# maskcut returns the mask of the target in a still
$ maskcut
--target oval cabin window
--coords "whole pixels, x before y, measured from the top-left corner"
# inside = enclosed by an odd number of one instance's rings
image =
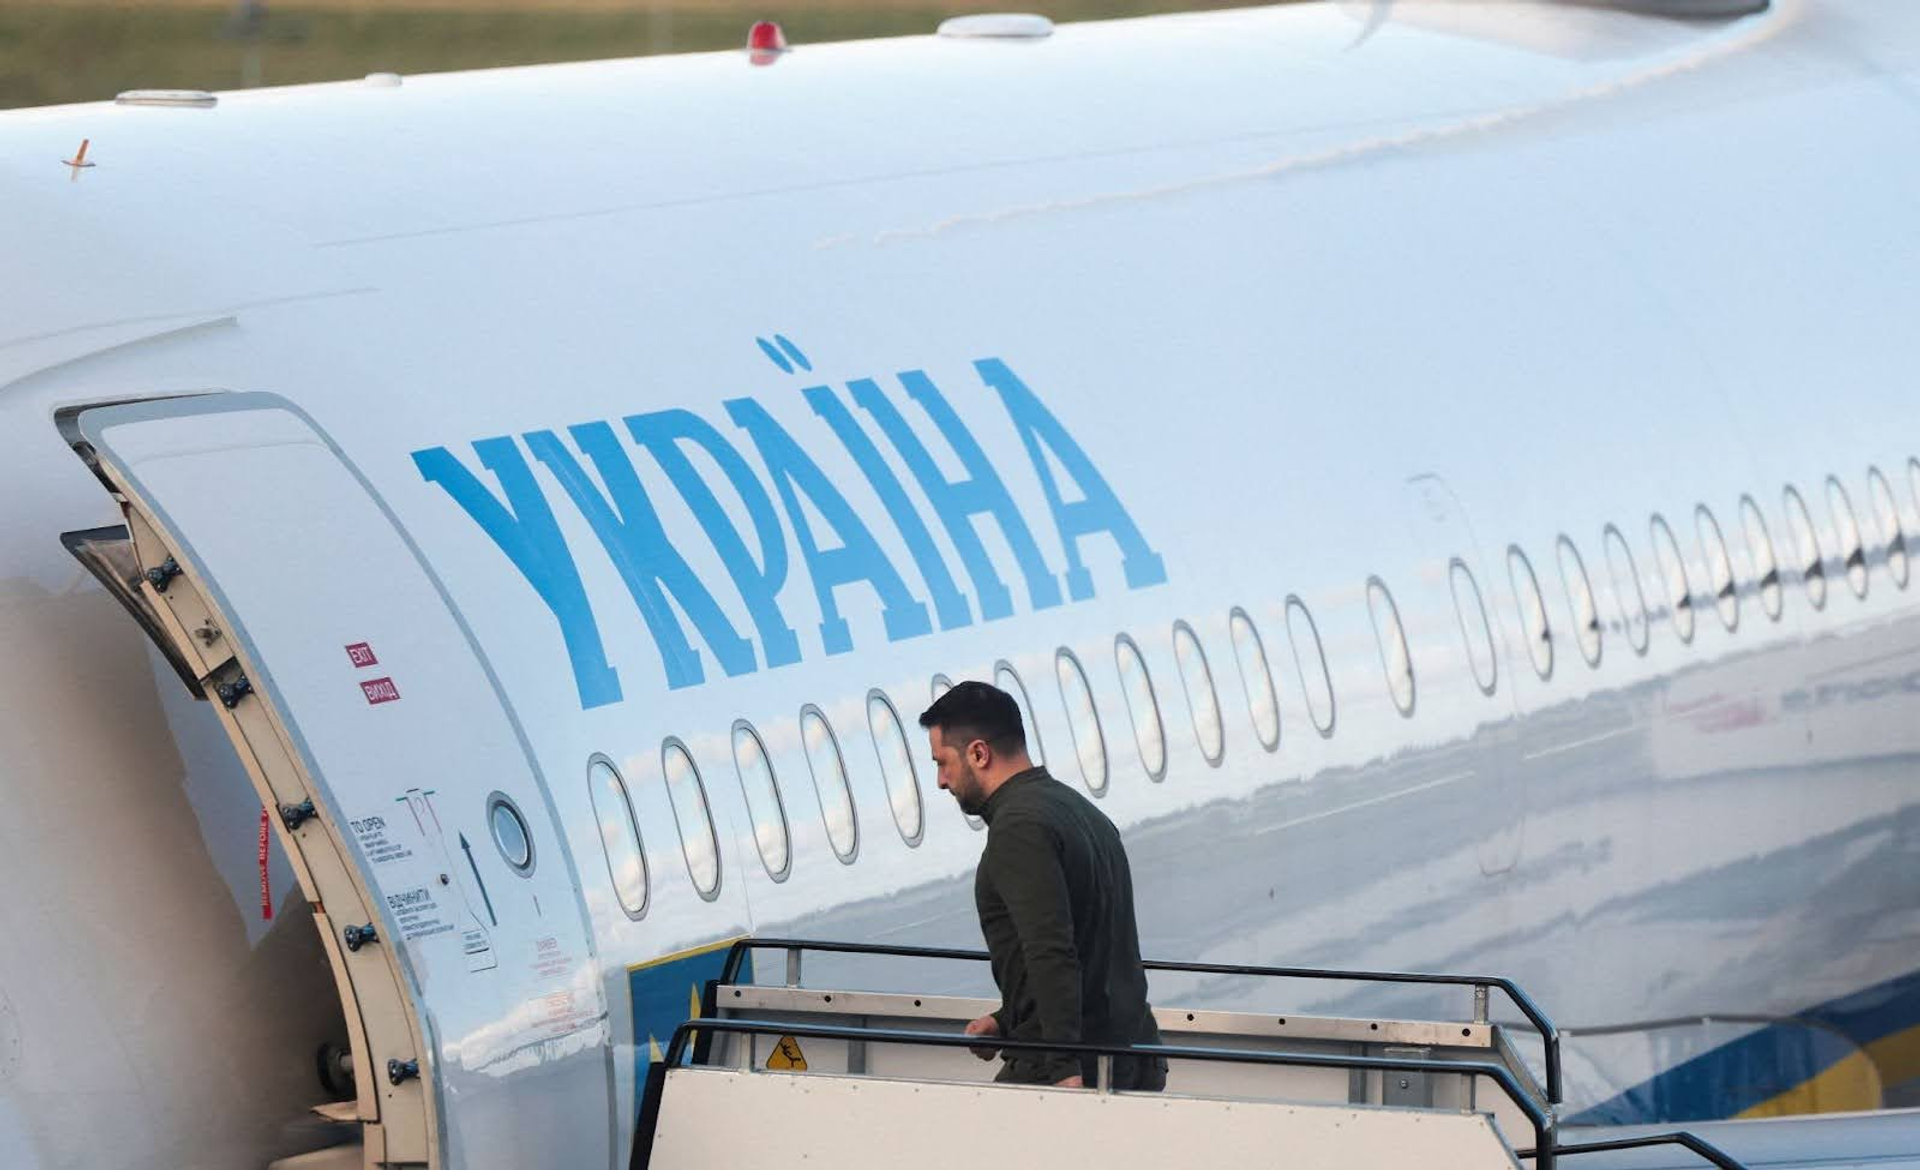
[[[1508,561],[1510,584],[1518,607],[1523,641],[1527,647],[1530,659],[1538,677],[1545,681],[1551,677],[1554,665],[1554,649],[1550,623],[1543,595],[1530,561],[1518,545],[1508,547]]]
[[[1646,654],[1650,644],[1650,614],[1635,559],[1625,537],[1615,525],[1608,524],[1603,533],[1603,542],[1610,582],[1618,611],[1630,645],[1638,656]]]
[[[1756,590],[1762,605],[1770,620],[1779,620],[1783,609],[1783,593],[1777,559],[1763,512],[1751,496],[1743,496],[1740,502],[1741,522],[1745,542],[1756,580]]]
[[[1722,531],[1711,511],[1704,504],[1697,506],[1695,516],[1697,534],[1705,561],[1716,612],[1729,633],[1736,630],[1739,622],[1739,598],[1734,570]]]
[[[1156,782],[1165,779],[1166,755],[1164,729],[1153,685],[1143,656],[1131,638],[1123,634],[1116,639],[1116,664],[1142,764],[1149,777]]]
[[[1281,726],[1277,695],[1264,645],[1249,615],[1237,606],[1230,614],[1230,630],[1243,689],[1256,735],[1264,749],[1270,752],[1277,750],[1280,744]]]
[[[1868,593],[1869,582],[1862,533],[1848,493],[1836,477],[1829,476],[1826,482],[1828,504],[1838,543],[1838,551],[1849,586],[1857,597],[1864,599]]]
[[[1584,561],[1570,537],[1563,534],[1559,537],[1556,550],[1558,565],[1568,602],[1575,640],[1583,658],[1590,667],[1597,667],[1601,661],[1603,648],[1601,624],[1598,606]]]
[[[1069,649],[1061,647],[1055,656],[1056,675],[1074,744],[1076,760],[1083,780],[1090,792],[1097,796],[1105,794],[1108,781],[1108,763],[1103,733],[1089,683],[1078,659]]]
[[[1890,576],[1898,588],[1905,589],[1909,579],[1909,563],[1901,517],[1894,491],[1886,476],[1877,467],[1869,469],[1869,495],[1878,530],[1877,537],[1883,548],[1883,555]]]
[[[588,775],[590,797],[611,881],[623,911],[632,920],[643,918],[648,906],[649,877],[642,841],[624,779],[609,759],[596,754],[589,762]]]
[[[1376,576],[1369,579],[1367,586],[1368,606],[1389,694],[1396,708],[1402,716],[1412,716],[1416,699],[1415,678],[1408,645],[1397,606],[1384,582]]]
[[[810,704],[803,708],[800,717],[802,741],[830,846],[841,863],[851,864],[857,857],[859,839],[857,814],[840,745],[823,712],[816,706]]]
[[[1498,675],[1498,661],[1491,625],[1480,589],[1474,576],[1464,561],[1457,557],[1450,560],[1449,583],[1458,625],[1463,639],[1469,664],[1477,687],[1488,697],[1497,691]]]
[[[1788,486],[1783,491],[1783,506],[1798,568],[1810,602],[1816,610],[1824,608],[1828,593],[1823,554],[1819,544],[1817,532],[1804,499],[1794,487]]]
[[[1224,755],[1224,735],[1220,707],[1209,664],[1195,633],[1185,621],[1175,623],[1173,635],[1176,663],[1180,673],[1192,723],[1201,752],[1210,765],[1219,766]]]
[[[868,720],[878,762],[888,794],[891,813],[902,838],[910,846],[917,846],[923,837],[924,809],[912,757],[899,716],[892,703],[881,690],[870,690],[867,701]]]
[[[688,750],[679,739],[670,739],[663,745],[662,760],[667,789],[690,878],[701,898],[711,900],[718,896],[721,877],[719,847],[710,809],[701,776]]]
[[[1040,766],[1045,766],[1045,755],[1033,705],[1023,682],[1010,663],[1003,660],[997,663],[995,669],[995,686],[1013,696],[1020,709],[1026,737],[1028,752],[1034,764]]]
[[[1297,676],[1310,718],[1317,732],[1324,738],[1331,737],[1335,729],[1337,716],[1336,698],[1317,625],[1306,605],[1298,596],[1289,596],[1286,605],[1286,623]]]
[[[756,848],[770,877],[782,882],[789,874],[791,858],[790,832],[786,814],[769,756],[757,731],[746,720],[738,720],[732,728],[732,750],[736,771],[752,822]]]
[[[1695,633],[1696,623],[1691,587],[1684,560],[1673,532],[1662,516],[1655,514],[1650,521],[1650,537],[1654,551],[1656,565],[1665,591],[1670,619],[1677,634],[1683,643],[1691,643]]]

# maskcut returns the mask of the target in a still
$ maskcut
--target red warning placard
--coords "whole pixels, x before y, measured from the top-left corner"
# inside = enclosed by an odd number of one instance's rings
[[[389,677],[364,681],[359,684],[369,704],[378,704],[400,700],[400,696],[393,680]]]
[[[379,662],[369,643],[362,642],[349,645],[345,647],[353,666],[357,668],[363,668],[375,665]]]

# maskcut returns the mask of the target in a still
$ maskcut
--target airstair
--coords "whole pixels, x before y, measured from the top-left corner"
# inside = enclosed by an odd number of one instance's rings
[[[1720,1170],[1745,1170],[1736,1160],[1689,1133],[1667,1133],[1569,1145],[1558,1141],[1555,1111],[1561,1099],[1560,1041],[1552,1021],[1513,982],[1497,977],[1297,969],[1149,961],[1156,983],[1187,977],[1244,981],[1253,989],[1343,985],[1458,995],[1464,1010],[1452,1019],[1359,1018],[1156,1007],[1162,1043],[1154,1046],[1067,1045],[994,1039],[996,1047],[1094,1056],[1098,1083],[1083,1089],[994,1084],[998,1062],[975,1059],[965,1023],[999,1006],[988,999],[808,986],[804,978],[808,955],[861,959],[866,973],[892,962],[921,973],[931,964],[984,964],[985,952],[782,939],[744,939],[732,946],[719,977],[706,986],[701,1017],[685,1022],[649,1071],[632,1157],[633,1170],[753,1167],[802,1161],[839,1170],[971,1170],[979,1166],[1286,1167],[1290,1169],[1579,1170],[1587,1154],[1656,1145],[1687,1151]],[[1127,1055],[1156,1055],[1170,1062],[1167,1088],[1158,1094],[1108,1089],[1112,1060]],[[778,984],[758,979],[770,955],[785,975]]]

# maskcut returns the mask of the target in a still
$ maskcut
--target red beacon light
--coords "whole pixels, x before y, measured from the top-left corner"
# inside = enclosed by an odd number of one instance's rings
[[[788,48],[787,41],[779,24],[772,21],[759,21],[751,26],[747,46],[751,63],[757,66],[772,65]]]

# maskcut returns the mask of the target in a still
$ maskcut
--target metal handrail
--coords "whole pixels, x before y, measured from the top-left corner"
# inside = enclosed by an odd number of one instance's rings
[[[1613,1139],[1564,1145],[1553,1145],[1543,1166],[1551,1166],[1553,1157],[1640,1148],[1662,1145],[1677,1145],[1697,1154],[1720,1170],[1748,1170],[1745,1166],[1712,1144],[1684,1130],[1671,1133],[1632,1138]],[[1537,1157],[1537,1149],[1516,1150],[1516,1158],[1529,1159]]]
[[[1543,1040],[1547,1099],[1552,1105],[1563,1102],[1559,1030],[1523,990],[1505,977],[1312,969],[1148,960],[1142,966],[1153,971],[1334,981],[1467,986],[1475,989],[1477,1023],[1486,1021],[1481,1008],[1488,988],[1499,988],[1540,1034]],[[736,984],[745,956],[756,950],[785,950],[791,954],[808,951],[961,961],[987,961],[990,956],[984,951],[959,949],[808,940],[741,938],[731,945],[719,979],[722,984]]]
[[[1168,1059],[1275,1066],[1482,1076],[1494,1082],[1527,1118],[1536,1142],[1528,1156],[1534,1157],[1537,1170],[1554,1170],[1556,1149],[1553,1117],[1527,1092],[1506,1066],[1489,1062],[1298,1053],[1160,1045],[1111,1045],[992,1037],[988,1045],[997,1049],[1098,1056],[1142,1056]],[[681,1067],[696,1033],[723,1033],[955,1048],[983,1047],[983,1037],[952,1033],[808,1024],[796,1021],[703,1018],[686,1021],[677,1026],[658,1069]],[[657,1117],[665,1078],[650,1076],[641,1117]]]

